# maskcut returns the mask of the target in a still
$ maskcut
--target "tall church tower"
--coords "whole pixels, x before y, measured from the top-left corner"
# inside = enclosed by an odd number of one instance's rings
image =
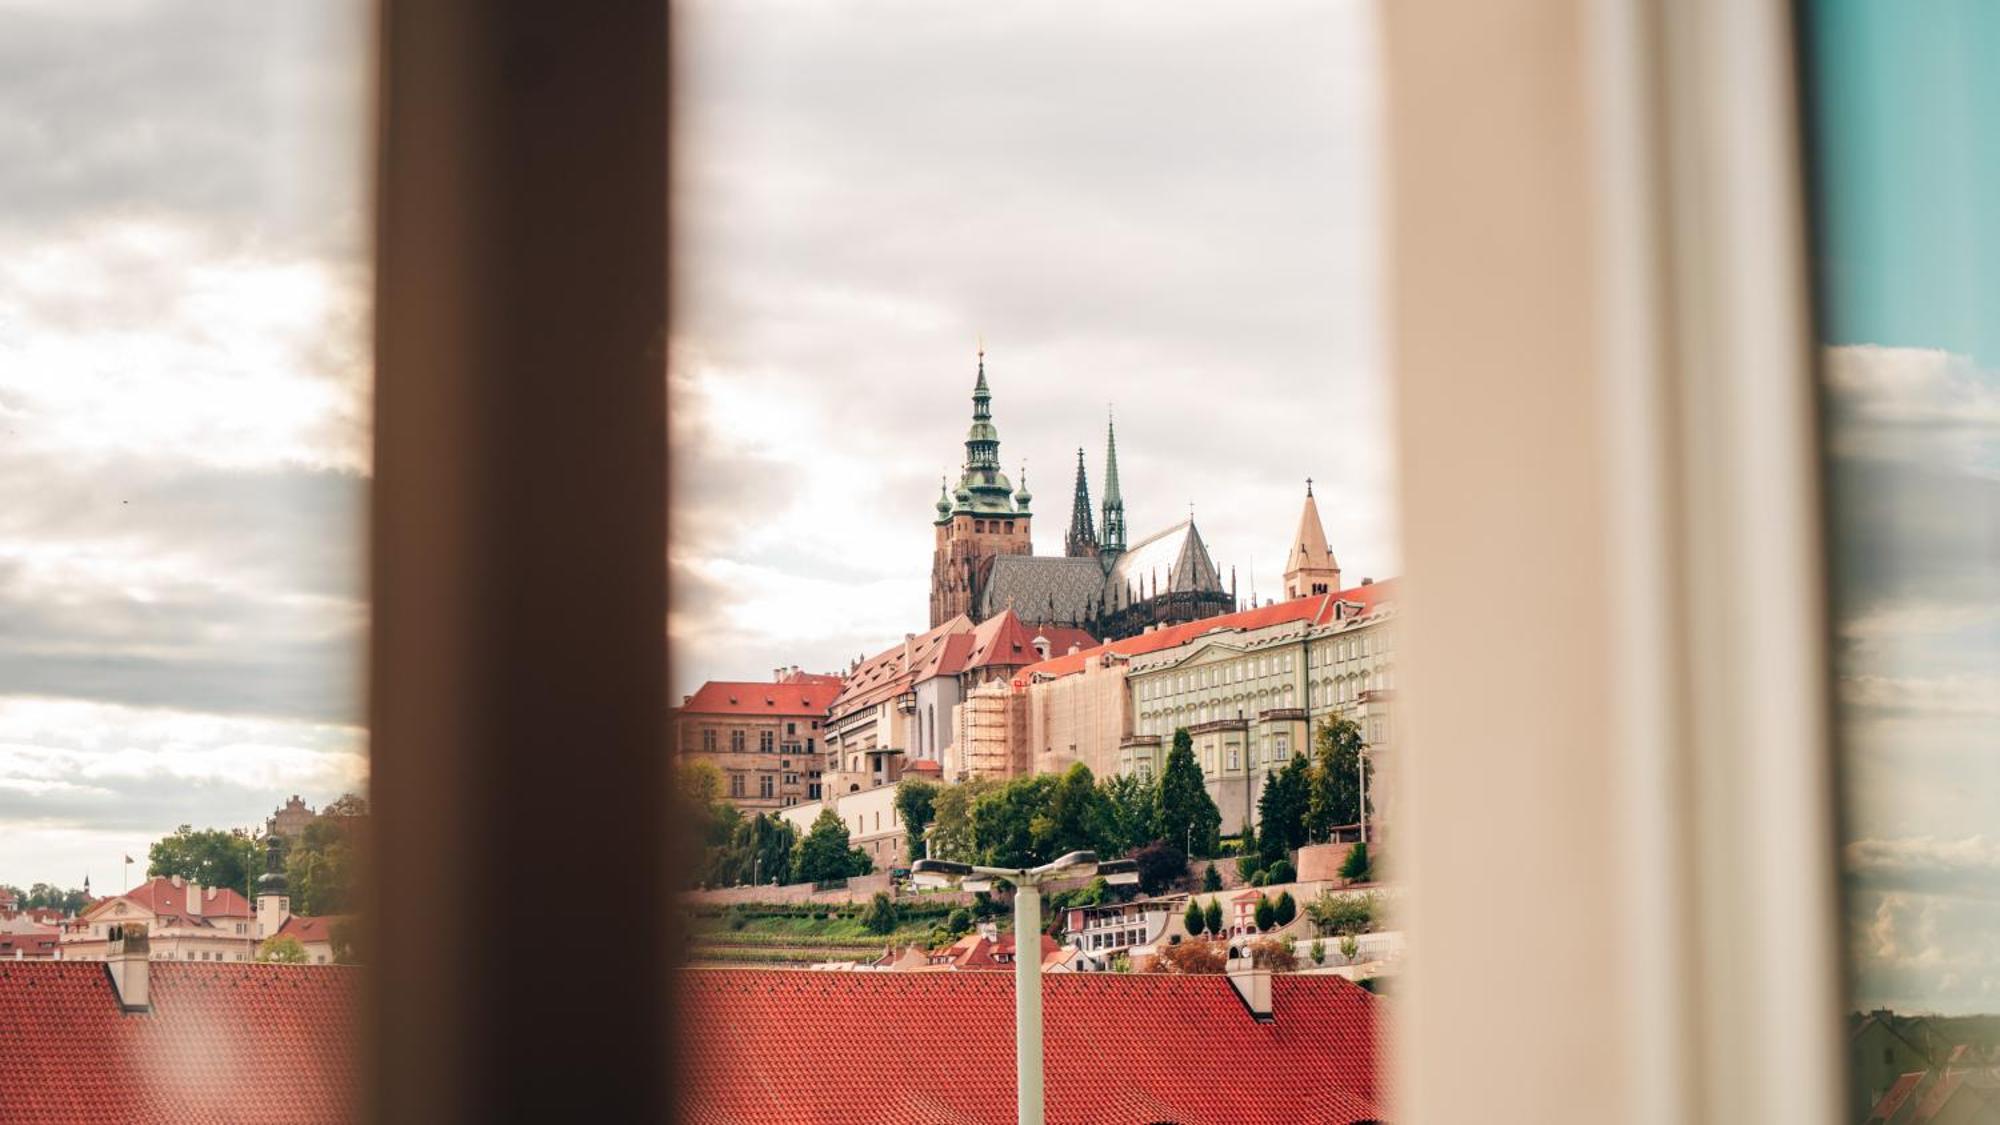
[[[991,420],[991,395],[984,370],[982,346],[973,396],[973,414],[965,445],[966,454],[960,482],[954,491],[942,491],[936,504],[935,541],[930,621],[933,628],[960,614],[974,615],[988,560],[1001,554],[1032,554],[1029,505],[1032,498],[1025,485],[1017,493],[1000,469],[998,432]]]
[[[1102,554],[1109,556],[1123,553],[1126,548],[1125,512],[1120,488],[1115,439],[1115,422],[1107,419],[1107,447],[1100,544]]]
[[[1340,591],[1340,570],[1330,549],[1312,491],[1312,484],[1309,477],[1306,483],[1306,496],[1284,574],[1285,599],[1290,600]]]
[[[1096,557],[1100,551],[1094,527],[1088,489],[1083,449],[1079,448],[1071,520],[1065,543],[1065,555],[1069,557]]]

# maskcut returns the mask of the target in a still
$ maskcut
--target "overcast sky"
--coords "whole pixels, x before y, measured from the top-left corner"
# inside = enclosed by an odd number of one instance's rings
[[[938,479],[960,473],[978,340],[983,334],[1004,471],[1033,488],[1037,551],[1061,553],[1079,445],[1086,449],[1093,501],[1100,499],[1106,409],[1115,407],[1130,540],[1194,514],[1219,566],[1274,597],[1309,475],[1347,577],[1389,575],[1396,566],[1386,398],[1378,332],[1377,43],[1366,3],[1245,4],[696,3],[683,9],[676,201],[681,272],[671,381],[678,466],[672,564],[677,694],[711,678],[765,678],[780,664],[828,671],[925,628]]]
[[[124,853],[144,863],[146,844],[178,825],[253,826],[293,791],[318,804],[365,779],[358,671],[365,618],[361,563],[369,426],[364,198],[365,4],[90,2],[0,3],[0,396],[0,882],[118,889]]]

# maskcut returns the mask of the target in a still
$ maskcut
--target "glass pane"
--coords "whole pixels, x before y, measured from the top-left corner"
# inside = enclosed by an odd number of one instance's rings
[[[759,1040],[761,1023],[705,1006],[766,1003],[773,966],[900,970],[1011,967],[1024,870],[1080,849],[1142,863],[1135,886],[1080,877],[1045,888],[1047,1056],[1093,1059],[1087,1084],[1048,1085],[1048,1118],[1067,1121],[1128,1091],[1150,1119],[1292,1120],[1318,1097],[1350,1097],[1348,1118],[1375,1116],[1381,1002],[1348,981],[1382,989],[1401,964],[1380,857],[1395,844],[1394,645],[1398,555],[1377,285],[1377,52],[1370,5],[754,4],[684,6],[677,40],[676,309],[670,368],[674,478],[671,744],[709,845],[688,904],[697,963],[742,977],[690,976],[702,1109],[718,1117],[835,1116],[843,1098],[935,1098],[919,1116],[1011,1117],[1012,991],[979,988],[979,973],[939,975],[936,1011],[880,1000],[890,975],[831,971],[785,992],[785,1045]],[[936,1017],[965,1028],[876,1078],[865,1068],[799,1072],[754,1091],[718,1081],[727,1060],[779,1049],[845,1053],[849,1012],[867,1010],[873,1033]],[[1284,1082],[1240,1082],[1239,1059],[1280,1050],[1229,990],[1153,1003],[1165,973],[1225,970],[1280,965],[1274,996],[1299,998]],[[1166,1049],[1206,1076],[1129,1073],[1118,1035],[1177,1036],[1200,1024],[1227,1040]],[[961,871],[915,872],[921,859],[1013,869],[977,891]],[[1058,977],[1098,973],[1104,999],[1087,1016]],[[993,1064],[998,1087],[948,1078]]]
[[[1852,1120],[1861,1121],[1873,1107],[1971,1099],[1964,1077],[2000,1043],[1991,1023],[1966,1017],[2000,1011],[2000,753],[2000,431],[2000,220],[1991,203],[2000,187],[2000,134],[1990,115],[1997,93],[1990,60],[2000,45],[2000,8],[1958,0],[1918,5],[1818,0],[1804,6],[1816,199],[1840,710],[1845,762],[1845,862],[1853,1005]],[[1935,1108],[1942,1121],[1965,1109]]]
[[[0,3],[0,472],[0,962],[0,1022],[14,1042],[0,1117],[45,1120],[232,1119],[265,1090],[333,1117],[354,1104],[353,1062],[339,1045],[355,1009],[355,975],[322,962],[346,961],[368,764],[360,674],[367,621],[363,527],[370,467],[370,227],[367,220],[370,3]],[[235,988],[263,959],[307,961],[282,1012]],[[163,1019],[119,1022],[121,1005],[149,1005]]]

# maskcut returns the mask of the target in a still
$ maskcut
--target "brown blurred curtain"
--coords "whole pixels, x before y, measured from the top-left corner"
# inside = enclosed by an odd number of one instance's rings
[[[667,11],[660,1],[567,4],[503,0],[383,0],[380,11],[376,449],[373,514],[372,773],[376,868],[372,899],[366,1059],[371,1115],[379,1121],[658,1120],[666,1116],[671,1014],[666,991],[664,784],[660,736],[665,704],[665,410]]]

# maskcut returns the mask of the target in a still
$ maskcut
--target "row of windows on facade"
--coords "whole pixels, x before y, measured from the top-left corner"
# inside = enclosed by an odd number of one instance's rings
[[[1172,726],[1194,725],[1219,719],[1237,717],[1240,710],[1218,702],[1205,703],[1183,703],[1141,713],[1140,734],[1164,736]],[[1369,675],[1351,676],[1320,684],[1323,704],[1345,705],[1358,702],[1362,692],[1394,689],[1394,668],[1384,668]],[[1282,706],[1291,707],[1293,691],[1291,684],[1271,691]]]
[[[808,736],[803,744],[793,741],[784,742],[783,748],[786,753],[816,753],[816,740]],[[712,753],[717,752],[719,743],[718,732],[713,729],[702,729],[702,751]],[[759,732],[758,752],[772,753],[777,746],[775,732],[766,730]],[[742,730],[730,730],[729,751],[740,753],[746,750],[746,733]]]
[[[1156,699],[1169,694],[1291,672],[1293,665],[1293,655],[1287,653],[1258,657],[1246,663],[1232,663],[1175,675],[1141,680],[1141,699]],[[1365,633],[1356,638],[1310,649],[1309,668],[1349,662],[1391,650],[1386,635],[1372,644],[1369,635]]]
[[[1283,731],[1265,734],[1261,743],[1251,743],[1249,765],[1254,769],[1268,763],[1274,766],[1282,765],[1290,760],[1292,753],[1288,733]],[[1375,715],[1364,726],[1364,739],[1370,746],[1386,745],[1389,730],[1387,717]],[[1222,760],[1226,771],[1236,771],[1242,768],[1241,747],[1231,745],[1226,747]],[[1150,755],[1138,757],[1131,770],[1143,781],[1150,781],[1153,775],[1153,764]],[[1202,751],[1200,765],[1206,774],[1217,773],[1217,752],[1212,746]]]

